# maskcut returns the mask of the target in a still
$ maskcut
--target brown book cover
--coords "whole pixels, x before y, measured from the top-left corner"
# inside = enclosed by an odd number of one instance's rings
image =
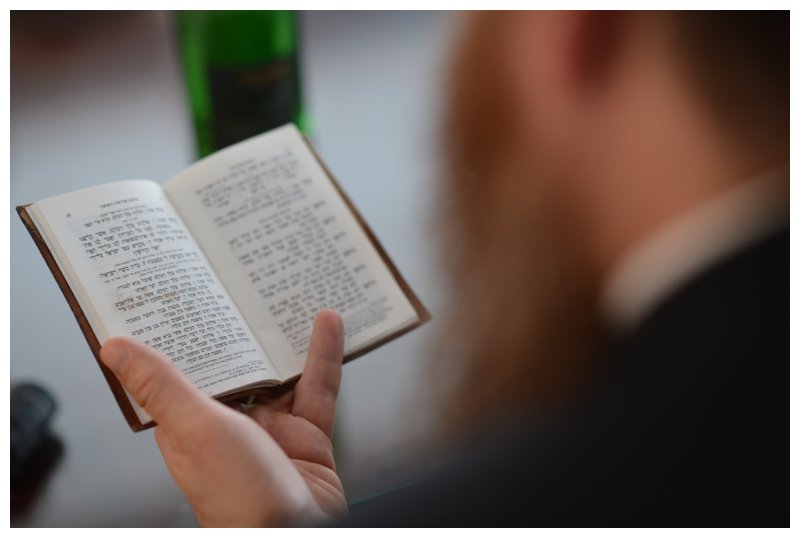
[[[154,425],[153,423],[145,424],[141,423],[122,386],[114,374],[100,361],[100,344],[74,294],[56,261],[38,229],[28,213],[27,208],[30,204],[17,206],[17,211],[53,275],[81,329],[98,364],[127,422],[134,432],[143,430]]]
[[[17,211],[23,223],[29,232],[66,299],[113,394],[127,422],[134,432],[140,431],[155,426],[154,421],[144,424],[140,421],[123,388],[115,376],[100,360],[100,343],[74,294],[50,250],[28,212],[27,208],[30,204],[17,206]],[[387,336],[367,347],[359,350],[344,357],[344,362],[348,362],[373,350],[409,332],[430,320],[431,315],[402,276],[362,217],[313,148],[306,139],[307,145],[368,238],[388,268],[416,312],[419,319],[413,324]],[[253,388],[229,394],[219,399],[225,401],[233,400],[259,393],[278,393],[283,392],[297,381],[295,377],[277,386],[268,388]]]

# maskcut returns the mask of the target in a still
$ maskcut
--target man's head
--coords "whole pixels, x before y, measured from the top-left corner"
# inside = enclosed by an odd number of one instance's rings
[[[478,415],[488,400],[509,403],[537,398],[543,401],[562,395],[584,372],[597,330],[595,304],[602,281],[622,256],[665,222],[765,168],[788,161],[788,14],[784,12],[732,13],[502,12],[470,15],[454,63],[445,136],[448,172],[444,202],[451,205],[444,222],[456,303],[446,350],[467,366],[456,381],[459,410],[470,416]]]

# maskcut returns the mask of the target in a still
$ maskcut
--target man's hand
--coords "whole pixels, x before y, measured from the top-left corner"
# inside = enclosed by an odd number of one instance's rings
[[[155,350],[128,338],[111,338],[101,349],[101,360],[114,372],[131,395],[156,421],[155,437],[169,471],[190,502],[201,524],[205,526],[248,526],[301,524],[346,512],[346,503],[342,485],[335,472],[331,438],[333,432],[336,400],[340,382],[344,338],[341,318],[335,312],[322,310],[316,318],[303,374],[294,389],[277,398],[259,397],[256,405],[245,414],[228,407],[204,395],[167,359]]]

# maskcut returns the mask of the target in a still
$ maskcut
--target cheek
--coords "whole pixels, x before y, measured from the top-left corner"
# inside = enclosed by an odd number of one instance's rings
[[[507,47],[503,56],[505,78],[511,103],[510,108],[515,111],[515,129],[529,146],[535,146],[538,153],[544,156],[560,152],[568,139],[574,123],[574,103],[568,87],[563,82],[562,69],[558,47],[554,45],[555,37],[549,37],[550,29],[546,28],[546,20],[535,19],[535,23],[523,28],[523,21],[512,27],[505,41]]]

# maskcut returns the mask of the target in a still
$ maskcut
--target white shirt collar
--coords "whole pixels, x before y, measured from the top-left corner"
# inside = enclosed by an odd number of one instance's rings
[[[601,314],[612,330],[619,332],[629,331],[664,300],[681,286],[720,259],[773,231],[783,223],[789,211],[789,201],[786,195],[789,168],[782,166],[778,169],[772,169],[725,192],[698,208],[691,210],[667,223],[624,257],[612,272],[602,291],[599,305]]]

